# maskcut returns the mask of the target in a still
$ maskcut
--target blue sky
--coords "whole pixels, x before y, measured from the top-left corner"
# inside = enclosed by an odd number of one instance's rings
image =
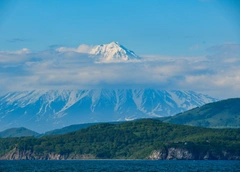
[[[24,48],[28,48],[35,51],[40,51],[46,49],[52,45],[77,46],[80,44],[94,45],[116,41],[132,49],[139,54],[187,55],[199,55],[205,53],[205,48],[230,42],[240,43],[240,7],[240,2],[237,0],[185,0],[180,2],[177,0],[129,0],[123,0],[119,1],[107,0],[62,1],[54,0],[47,1],[41,0],[37,1],[27,0],[1,0],[0,5],[0,46],[2,50],[15,50]]]
[[[124,86],[130,86],[155,87],[165,89],[185,89],[197,91],[220,97],[232,97],[240,95],[240,60],[240,5],[240,1],[236,0],[125,0],[118,1],[110,0],[75,0],[70,1],[58,0],[0,0],[0,76],[1,92],[25,89],[48,88],[53,88],[57,86],[72,87],[97,87],[97,85]],[[71,55],[72,60],[67,59],[69,54],[57,54],[54,50],[59,47],[69,47],[76,48],[80,45],[85,44],[89,46],[112,42],[117,41],[146,59],[142,64],[96,64],[92,62],[79,60],[80,54]],[[100,71],[101,75],[92,73],[94,69]],[[77,66],[75,61],[80,62]],[[133,75],[129,76],[130,71]],[[75,81],[80,79],[82,82]],[[114,76],[109,75],[111,72]]]

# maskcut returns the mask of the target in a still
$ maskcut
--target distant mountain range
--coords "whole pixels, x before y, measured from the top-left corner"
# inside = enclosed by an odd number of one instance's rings
[[[218,128],[240,128],[240,98],[232,98],[234,99],[229,99],[216,102],[207,104],[201,107],[197,107],[191,110],[187,111],[184,112],[171,117],[168,117],[164,120],[162,121],[171,123],[188,125],[205,127]]]
[[[19,92],[10,92],[0,97],[0,131],[14,127],[25,127],[41,133],[58,128],[74,124],[101,122],[121,121],[132,120],[140,118],[148,118],[170,116],[217,100],[209,96],[190,91],[173,91],[149,89],[94,89],[90,90],[39,90]]]
[[[195,126],[198,126],[210,128],[240,128],[240,98],[236,98],[232,99],[229,99],[207,104],[187,111],[176,115],[175,116],[159,118],[154,118],[164,122]],[[20,128],[16,128],[8,129],[4,131],[0,132],[0,138],[12,137],[31,136],[41,137],[42,136],[53,135],[64,134],[77,131],[78,130],[90,127],[91,126],[101,124],[99,123],[87,123],[83,124],[76,124],[53,130],[40,134],[30,130],[22,127]],[[125,122],[123,121],[119,122],[107,122],[113,124],[119,124]]]

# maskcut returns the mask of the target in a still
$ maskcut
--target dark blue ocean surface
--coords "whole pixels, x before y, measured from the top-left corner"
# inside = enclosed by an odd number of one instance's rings
[[[86,160],[52,161],[39,161],[0,161],[0,172],[20,172],[24,171],[29,172],[69,172],[87,171],[94,172],[100,171],[107,172],[130,172],[134,171],[145,172],[158,172],[156,171],[167,172],[240,172],[240,161],[173,161],[162,161],[140,160]]]

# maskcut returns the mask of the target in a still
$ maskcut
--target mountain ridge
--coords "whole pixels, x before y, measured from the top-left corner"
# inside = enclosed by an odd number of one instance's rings
[[[157,117],[173,115],[180,112],[191,109],[194,107],[201,106],[206,103],[213,102],[218,100],[209,96],[190,91],[186,91],[172,90],[172,91],[152,89],[91,89],[89,90],[39,90],[19,92],[10,92],[0,97],[0,131],[8,128],[25,126],[25,127],[38,132],[43,132],[78,123],[78,124],[100,122],[123,121],[141,118]]]
[[[19,127],[21,128],[13,128],[7,129],[3,131],[0,132],[0,138],[16,137],[22,137],[33,136],[37,136],[40,134],[36,132],[28,129],[24,127]]]
[[[206,104],[200,107],[197,107],[193,109],[180,113],[170,117],[166,117],[166,119],[162,121],[177,124],[179,124],[197,126],[215,128],[239,128],[240,126],[240,98],[229,98],[231,99],[221,100],[219,101]]]
[[[154,119],[169,123],[179,124],[184,125],[198,126],[206,128],[240,128],[240,113],[240,107],[239,109],[240,102],[240,98],[230,98],[232,99],[221,100],[219,101],[206,104],[200,107],[197,107],[179,114],[174,115],[174,116],[158,118],[154,118]],[[93,123],[75,124],[49,131],[46,132],[36,136],[39,137],[50,135],[54,135],[65,134],[71,132],[72,132],[95,125],[102,124],[104,123],[102,122],[98,122],[100,123]],[[205,117],[210,115],[208,111],[211,111],[211,115],[215,120],[215,122],[212,120],[215,123],[223,122],[226,124],[219,126],[212,126],[210,122],[209,123],[207,122],[208,118]],[[21,135],[15,136],[17,135],[12,132],[11,131],[12,135],[6,135],[3,137],[16,137],[27,136],[25,135]],[[125,121],[122,121],[118,122],[106,122],[109,124],[119,124],[124,122]],[[200,112],[204,111],[204,113],[198,113],[199,114],[193,113],[197,110],[197,111],[198,112]],[[0,132],[0,137],[2,137],[2,133],[6,132],[7,130],[3,132]],[[215,107],[222,107],[216,111]],[[186,114],[191,116],[185,116],[185,119],[184,116]],[[218,112],[216,113],[212,113],[213,111]],[[202,121],[206,120],[205,121],[204,123],[198,120]],[[208,124],[209,125],[201,125],[203,124]],[[14,128],[10,129],[14,131]],[[221,118],[225,117],[224,120]],[[230,125],[225,125],[227,124],[232,124]],[[226,113],[226,109],[228,113]],[[238,116],[239,118],[235,118]]]

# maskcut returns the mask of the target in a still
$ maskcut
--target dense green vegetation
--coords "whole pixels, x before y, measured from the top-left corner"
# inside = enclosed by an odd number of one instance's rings
[[[25,128],[23,127],[19,127],[21,128],[13,128],[5,130],[1,132],[0,133],[0,138],[15,137],[30,136],[36,136],[40,134],[38,133],[33,131]]]
[[[81,129],[86,128],[90,126],[97,125],[97,124],[101,124],[100,122],[98,123],[90,123],[78,124],[72,125],[58,129],[57,129],[50,131],[47,132],[41,135],[38,136],[56,135],[61,134],[65,134],[67,133],[76,131]],[[118,124],[122,122],[120,122],[108,122],[111,124]]]
[[[45,136],[40,138],[29,137],[0,139],[0,157],[15,148],[21,151],[29,150],[36,155],[40,156],[46,153],[54,153],[63,155],[86,154],[95,156],[97,158],[133,158],[143,159],[150,155],[152,151],[172,147],[176,147],[185,148],[197,154],[205,153],[210,150],[216,152],[227,151],[239,156],[240,154],[240,129],[211,129],[179,125],[175,124],[164,123],[158,120],[148,119],[139,120],[117,124],[99,124],[74,132],[62,135]]]
[[[233,99],[229,99],[216,102],[207,104],[201,107],[195,108],[191,110],[181,113],[171,117],[164,118],[162,119],[163,121],[171,123],[188,125],[215,128],[240,128],[240,98],[235,98]]]

